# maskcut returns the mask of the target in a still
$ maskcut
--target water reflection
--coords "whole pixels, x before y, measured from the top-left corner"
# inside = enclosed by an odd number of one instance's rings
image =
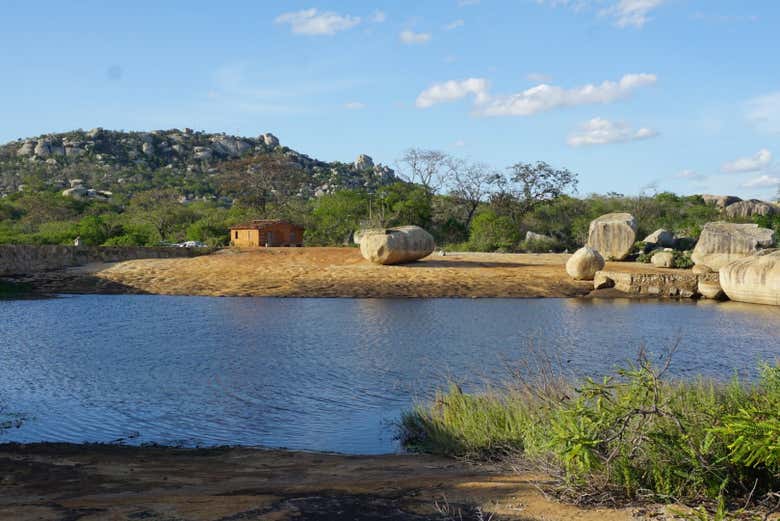
[[[415,398],[425,398],[452,377],[471,388],[504,379],[525,360],[549,355],[574,375],[598,374],[634,357],[640,344],[657,353],[680,341],[673,371],[678,376],[700,374],[724,378],[736,372],[754,376],[757,361],[779,357],[780,318],[776,308],[731,303],[553,299],[480,299],[476,300],[203,298],[147,296],[79,296],[48,300],[0,302],[0,403],[9,403],[29,418],[22,427],[4,433],[5,440],[113,441],[124,437],[129,443],[244,444],[365,453],[396,451],[392,428],[388,427]]]

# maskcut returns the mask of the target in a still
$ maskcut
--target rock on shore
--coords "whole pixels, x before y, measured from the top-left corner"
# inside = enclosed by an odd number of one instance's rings
[[[594,249],[586,246],[576,251],[568,260],[566,264],[566,270],[569,276],[576,280],[593,280],[596,272],[603,269],[605,265],[604,259],[600,253]]]
[[[774,240],[774,233],[772,229],[761,228],[756,224],[738,224],[722,222],[713,222],[705,224],[699,240],[691,256],[693,262],[697,265],[704,265],[716,272],[728,263],[753,254],[762,248],[772,247]]]
[[[364,258],[374,263],[383,265],[396,264],[415,261],[431,254],[435,248],[433,236],[423,229],[417,226],[404,226],[385,230],[367,230],[360,239],[360,250]]]
[[[605,259],[623,260],[630,252],[636,239],[637,224],[634,216],[628,213],[610,213],[597,218],[590,223],[588,240],[587,245],[601,253]]]
[[[780,250],[773,250],[760,253],[731,262],[720,269],[719,275],[721,287],[725,293],[731,300],[743,302],[780,306]]]

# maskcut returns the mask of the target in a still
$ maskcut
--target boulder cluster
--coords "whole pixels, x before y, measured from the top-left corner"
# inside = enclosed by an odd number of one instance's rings
[[[566,262],[566,271],[574,280],[593,280],[595,289],[617,286],[615,278],[620,278],[620,288],[638,293],[661,294],[681,296],[696,296],[712,299],[728,298],[732,300],[755,303],[780,305],[780,250],[772,250],[776,238],[773,230],[754,224],[742,224],[726,222],[710,222],[705,225],[698,241],[685,237],[677,237],[671,230],[659,229],[648,235],[641,243],[641,251],[655,268],[673,268],[679,266],[678,257],[694,263],[691,275],[679,276],[684,288],[675,287],[674,277],[661,272],[637,274],[603,271],[606,260],[624,260],[634,253],[637,225],[635,218],[629,213],[611,213],[596,218],[590,224],[587,245],[574,253]],[[758,201],[742,201],[730,196],[705,196],[705,200],[722,208],[726,214],[741,217],[756,215],[768,215],[775,211],[775,204]],[[647,284],[646,288],[632,288],[636,281]]]

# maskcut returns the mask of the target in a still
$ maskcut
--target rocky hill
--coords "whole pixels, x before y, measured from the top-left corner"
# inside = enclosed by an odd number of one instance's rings
[[[277,137],[269,132],[253,138],[178,129],[135,132],[112,131],[96,128],[88,131],[78,130],[56,134],[49,134],[0,145],[0,197],[24,190],[44,189],[69,190],[73,187],[80,188],[65,195],[102,197],[116,193],[127,193],[152,188],[172,187],[181,190],[183,198],[213,198],[220,195],[215,178],[231,161],[252,159],[267,155],[281,155],[307,174],[306,196],[314,196],[344,188],[363,188],[369,190],[397,181],[394,170],[380,164],[375,165],[370,157],[362,154],[352,163],[319,161],[281,145]]]

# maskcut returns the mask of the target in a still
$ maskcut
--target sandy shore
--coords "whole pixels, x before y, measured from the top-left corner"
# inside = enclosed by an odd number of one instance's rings
[[[436,513],[436,504],[449,505],[455,520],[459,509],[464,520],[477,519],[475,508],[495,515],[494,519],[613,521],[636,519],[639,511],[630,509],[585,509],[557,503],[545,497],[538,487],[544,484],[544,476],[504,471],[490,467],[473,467],[448,459],[414,455],[358,456],[234,448],[226,449],[191,449],[53,444],[0,445],[0,519],[17,520],[194,520],[396,520],[449,519]]]
[[[355,248],[270,248],[242,251],[228,250],[212,255],[188,259],[153,259],[122,262],[93,274],[100,280],[138,292],[161,294],[230,296],[331,297],[568,297],[586,295],[592,288],[592,283],[572,281],[563,270],[568,255],[546,254],[534,255],[494,254],[451,254],[443,257],[435,255],[411,264],[396,266],[378,266],[365,261]]]

